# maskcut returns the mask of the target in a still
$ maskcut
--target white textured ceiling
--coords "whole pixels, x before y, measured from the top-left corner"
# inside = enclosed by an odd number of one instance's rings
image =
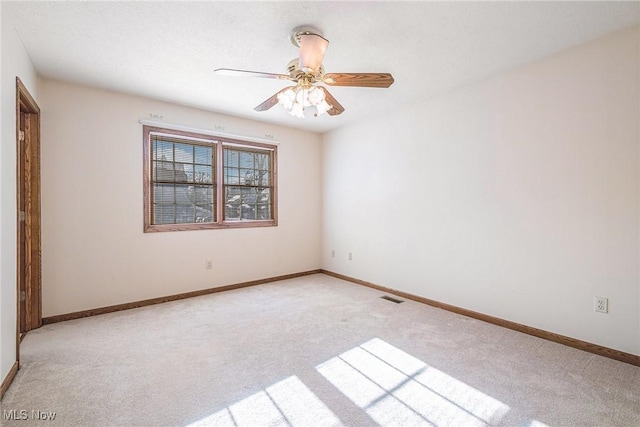
[[[73,2],[2,2],[2,13],[8,13],[38,72],[44,76],[158,99],[317,132],[324,132],[366,116],[380,116],[386,110],[479,80],[639,22],[640,2],[398,2],[327,1],[307,2],[186,2],[117,2],[95,1]],[[336,87],[328,89],[347,110],[340,116],[298,119],[290,116],[278,106],[260,114],[252,109],[288,83],[264,79],[217,76],[212,71],[219,67],[283,73],[288,62],[297,56],[297,50],[288,40],[290,29],[305,23],[320,28],[330,43],[324,62],[326,72],[391,72],[396,82],[388,89]]]

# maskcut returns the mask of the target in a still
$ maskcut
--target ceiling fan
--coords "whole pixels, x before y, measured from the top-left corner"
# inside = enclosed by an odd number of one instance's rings
[[[324,87],[317,84],[321,83],[331,86],[341,86],[383,88],[387,88],[395,81],[390,73],[325,73],[322,63],[329,41],[323,37],[319,30],[310,26],[300,26],[293,29],[290,34],[290,40],[294,46],[299,47],[299,57],[290,61],[287,67],[288,74],[278,74],[221,68],[214,70],[216,74],[231,76],[246,76],[294,81],[295,85],[284,88],[253,109],[257,111],[265,111],[280,103],[292,116],[303,118],[305,107],[315,107],[314,117],[326,113],[333,116],[344,112],[344,108]]]

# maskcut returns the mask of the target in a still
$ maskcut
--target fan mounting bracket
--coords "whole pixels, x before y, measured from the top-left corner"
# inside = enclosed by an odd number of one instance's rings
[[[289,37],[292,44],[297,47],[300,47],[300,35],[315,35],[324,38],[321,31],[313,26],[307,25],[303,25],[294,28],[290,33]]]

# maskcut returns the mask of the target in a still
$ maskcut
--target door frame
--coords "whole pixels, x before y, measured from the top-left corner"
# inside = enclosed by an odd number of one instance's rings
[[[16,77],[16,182],[17,210],[16,214],[17,232],[17,299],[16,352],[16,359],[19,367],[19,347],[22,338],[28,331],[42,326],[41,277],[41,206],[40,183],[40,109],[36,102],[20,79]]]

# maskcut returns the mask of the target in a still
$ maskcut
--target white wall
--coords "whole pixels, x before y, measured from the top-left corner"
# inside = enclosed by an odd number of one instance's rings
[[[1,255],[0,274],[0,382],[5,379],[16,359],[16,300],[17,287],[16,282],[17,261],[16,192],[16,76],[20,78],[36,101],[38,101],[38,78],[30,59],[6,12],[1,12],[1,66],[0,81],[1,103],[0,116],[1,120],[0,133],[0,213],[0,251]]]
[[[323,139],[324,171],[322,268],[367,281],[623,351],[640,355],[639,196],[639,28],[634,27],[583,45],[488,80],[326,134]],[[594,313],[594,295],[609,297],[610,314]]]
[[[320,240],[321,144],[319,135],[142,98],[42,78],[40,88],[42,115],[42,177],[43,317],[54,315],[316,269],[320,267]],[[280,141],[278,152],[278,227],[151,233],[143,233],[142,125],[137,122],[141,118],[149,118],[149,114],[162,115],[164,122],[211,130],[224,125],[224,132],[259,137],[270,134]],[[205,270],[206,259],[213,259],[213,270]]]

